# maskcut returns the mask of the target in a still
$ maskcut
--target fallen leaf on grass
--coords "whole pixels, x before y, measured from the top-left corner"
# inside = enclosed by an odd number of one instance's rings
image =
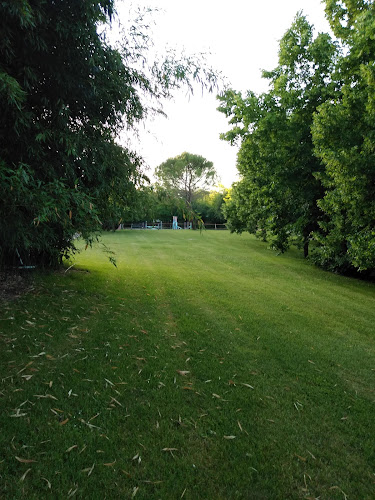
[[[21,482],[24,481],[27,475],[32,469],[31,468],[27,469],[27,471],[21,476],[20,480]]]
[[[91,466],[93,467],[86,468],[81,471],[83,472],[87,472],[88,474],[86,475],[90,476],[92,474],[95,464],[95,463]]]
[[[254,387],[249,384],[245,383],[240,384],[242,385],[249,388],[254,389]]]
[[[116,459],[114,462],[109,463],[105,463],[102,465],[109,467],[115,465],[116,461]]]
[[[55,400],[56,400],[58,399],[50,394],[45,394],[47,395],[32,395],[35,397],[40,398],[38,399],[45,398],[49,398]]]
[[[234,439],[237,437],[233,435],[228,435],[230,436],[224,436],[224,439],[228,439],[229,440]]]
[[[183,376],[185,376],[190,373],[190,371],[180,370],[176,370],[176,372]]]
[[[345,493],[340,487],[336,486],[333,486],[328,489],[330,490],[337,490],[341,492],[344,496],[344,500],[347,500],[348,497],[347,496]]]
[[[96,429],[100,429],[101,428],[97,426],[84,421],[83,419],[79,419],[79,421],[86,425],[91,429],[96,428]]]
[[[68,493],[68,497],[67,497],[68,499],[73,497],[77,491],[79,489],[77,488],[74,490],[71,488]]]
[[[178,449],[176,448],[163,448],[162,451],[178,451]]]
[[[36,462],[36,460],[30,459],[25,459],[15,456],[16,460],[20,462],[21,463],[32,463]]]
[[[139,489],[139,487],[134,487],[132,495],[132,498],[134,498],[137,493]]]
[[[17,409],[15,414],[10,415],[10,417],[15,418],[27,416],[27,413],[20,413],[20,408]]]
[[[25,370],[32,364],[33,364],[33,361],[32,361],[28,363],[27,363],[25,367],[18,372],[17,371],[17,375],[21,373]]]
[[[78,445],[74,445],[70,447],[66,450],[66,454],[67,453],[78,447]]]
[[[61,426],[66,424],[69,420],[69,418],[66,418],[64,421],[60,422],[59,426],[60,424]]]
[[[47,483],[48,488],[51,489],[51,484],[49,480],[43,477],[41,479],[45,480]]]
[[[113,401],[118,404],[118,405],[122,407],[123,406],[119,401],[112,397],[111,400],[112,403]]]

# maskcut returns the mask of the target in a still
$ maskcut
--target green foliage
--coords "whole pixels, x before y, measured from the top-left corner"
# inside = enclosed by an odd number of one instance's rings
[[[233,128],[222,137],[231,142],[239,142],[238,167],[242,180],[234,185],[226,204],[225,211],[231,231],[241,232],[245,230],[271,240],[272,246],[283,252],[295,238],[302,244],[307,255],[309,241],[314,240],[314,261],[330,270],[344,272],[360,271],[370,273],[375,267],[375,81],[375,7],[373,2],[326,0],[326,13],[334,33],[340,41],[334,43],[327,34],[320,34],[314,39],[311,25],[299,14],[280,42],[279,65],[275,70],[262,73],[270,82],[270,92],[259,96],[249,91],[244,98],[240,93],[228,91],[220,97],[222,103],[219,110],[225,113]]]
[[[333,30],[346,46],[346,54],[339,62],[339,72],[342,83],[342,91],[335,100],[328,101],[321,106],[314,119],[313,136],[315,147],[315,153],[325,166],[325,172],[321,179],[325,190],[325,197],[318,203],[326,216],[315,236],[319,244],[316,256],[317,262],[329,269],[341,271],[353,270],[368,271],[375,268],[375,130],[375,42],[375,7],[373,3],[360,1],[352,2],[342,2],[328,1],[326,10]]]
[[[102,227],[114,227],[137,206],[140,186],[144,180],[142,162],[138,155],[115,142],[119,132],[125,128],[132,128],[150,112],[160,110],[161,100],[170,96],[173,90],[183,85],[192,87],[194,81],[210,88],[216,84],[218,74],[198,64],[203,60],[198,57],[177,57],[173,52],[160,62],[150,61],[147,53],[150,43],[143,18],[139,17],[115,48],[107,42],[106,29],[115,14],[113,0],[84,0],[77,2],[34,0],[0,1],[0,232],[0,265],[19,265],[20,261],[47,266],[56,266],[64,255],[74,252],[74,234],[79,233],[89,242]]]
[[[264,71],[262,76],[270,81],[270,92],[258,96],[249,91],[244,98],[240,93],[229,90],[219,97],[221,105],[218,109],[226,115],[233,128],[221,137],[233,143],[239,140],[240,146],[237,164],[242,179],[234,186],[225,211],[231,231],[241,232],[245,230],[262,236],[269,235],[273,247],[284,252],[295,237],[303,245],[306,256],[313,229],[317,228],[320,215],[316,202],[323,194],[320,182],[314,177],[321,168],[320,161],[314,156],[311,135],[311,127],[314,113],[320,104],[334,95],[335,87],[328,78],[334,67],[336,46],[327,34],[319,34],[314,40],[312,28],[304,16],[298,14],[290,29],[286,32],[280,43],[279,64],[273,71]]]
[[[212,163],[201,156],[185,152],[174,158],[170,158],[158,166],[154,172],[161,185],[167,189],[175,192],[177,196],[184,199],[186,203],[191,205],[194,193],[200,188],[204,188],[215,183],[216,177],[216,172]]]
[[[213,163],[201,156],[185,152],[174,158],[170,158],[158,166],[155,171],[155,175],[159,181],[160,187],[167,197],[178,210],[182,212],[183,219],[194,222],[201,219],[194,205],[194,199],[198,191],[216,183],[217,175]],[[179,215],[175,213],[172,215]]]
[[[222,186],[221,186],[219,190],[207,191],[203,190],[199,190],[195,195],[193,199],[193,206],[195,211],[200,214],[202,220],[206,223],[212,223],[223,224],[226,220],[223,213],[224,200],[228,193],[228,190]]]

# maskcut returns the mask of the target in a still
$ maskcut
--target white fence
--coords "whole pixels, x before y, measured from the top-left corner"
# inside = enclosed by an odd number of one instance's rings
[[[151,230],[166,229],[172,229],[172,222],[160,222],[151,224],[146,221],[145,222],[126,224],[120,224],[116,230],[131,229],[147,229]],[[209,223],[204,225],[204,229],[211,230],[227,230],[227,226],[224,224],[211,224]],[[190,229],[190,223],[186,222],[179,222],[178,225],[179,229]]]

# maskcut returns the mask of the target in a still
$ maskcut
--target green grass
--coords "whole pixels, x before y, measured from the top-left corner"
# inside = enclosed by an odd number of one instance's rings
[[[98,247],[78,254],[73,269],[37,278],[34,291],[15,301],[0,305],[0,498],[52,498],[221,499],[294,499],[303,498],[338,499],[375,499],[374,393],[375,361],[375,285],[323,272],[301,259],[296,251],[278,257],[263,244],[246,235],[239,237],[226,232],[156,231],[126,231],[105,236],[104,242],[116,252],[117,268],[113,267]]]

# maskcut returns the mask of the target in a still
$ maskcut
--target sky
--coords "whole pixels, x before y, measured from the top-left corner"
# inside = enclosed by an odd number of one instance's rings
[[[302,11],[315,28],[315,33],[330,31],[324,15],[324,5],[318,0],[235,0],[225,2],[221,0],[191,0],[184,2],[173,0],[133,0],[132,7],[150,7],[159,9],[152,17],[155,24],[152,29],[155,50],[162,53],[166,46],[190,53],[208,52],[208,63],[223,73],[231,88],[238,91],[252,90],[258,94],[268,90],[267,80],[261,78],[261,69],[270,70],[277,66],[279,42],[285,32],[290,26],[298,11]],[[185,152],[201,155],[213,163],[224,186],[229,187],[237,179],[236,158],[237,148],[220,139],[220,133],[225,132],[230,128],[224,115],[216,110],[219,104],[214,94],[195,92],[193,96],[187,94],[185,89],[174,94],[174,98],[163,105],[167,116],[147,120],[139,129],[139,139],[133,138],[131,146],[142,155],[150,169],[147,173],[152,177],[153,170],[164,161]],[[128,2],[117,5],[120,20],[128,18],[129,6]]]

